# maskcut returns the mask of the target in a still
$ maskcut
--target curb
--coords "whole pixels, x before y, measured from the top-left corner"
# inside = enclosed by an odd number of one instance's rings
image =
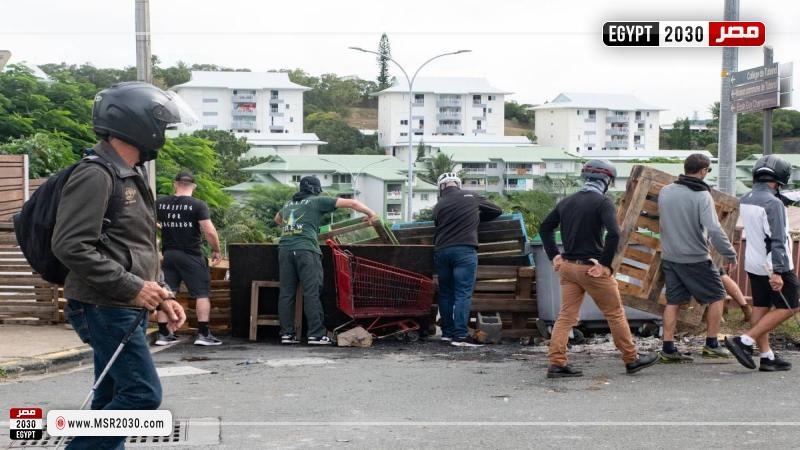
[[[93,350],[88,344],[77,347],[61,351],[43,354],[32,357],[15,359],[0,363],[0,382],[5,381],[27,375],[35,375],[52,373],[84,366],[87,362],[91,363],[93,355]],[[147,329],[147,336],[151,346],[156,339],[157,329]]]

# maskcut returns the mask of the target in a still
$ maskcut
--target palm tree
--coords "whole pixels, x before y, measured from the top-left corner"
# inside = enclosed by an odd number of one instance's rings
[[[420,178],[431,184],[436,184],[439,176],[444,173],[453,172],[456,165],[452,158],[452,155],[447,155],[443,153],[439,153],[429,161],[430,166],[426,174],[420,173]]]

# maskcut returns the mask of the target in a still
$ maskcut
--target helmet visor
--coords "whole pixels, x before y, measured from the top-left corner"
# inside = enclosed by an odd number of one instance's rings
[[[153,111],[154,117],[168,125],[182,125],[186,127],[191,127],[200,123],[199,119],[190,106],[179,96],[173,92],[165,92],[169,100],[162,105],[156,105]]]

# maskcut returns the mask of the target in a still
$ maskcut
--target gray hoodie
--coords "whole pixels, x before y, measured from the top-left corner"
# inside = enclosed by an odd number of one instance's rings
[[[660,236],[663,260],[679,263],[694,263],[710,260],[709,239],[716,250],[730,263],[736,263],[736,253],[727,236],[720,226],[710,192],[704,190],[696,191],[684,185],[673,183],[661,189],[658,200],[659,210]]]

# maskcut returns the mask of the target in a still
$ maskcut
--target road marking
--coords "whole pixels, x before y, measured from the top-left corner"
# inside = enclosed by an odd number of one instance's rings
[[[315,365],[334,364],[333,360],[325,358],[311,357],[304,358],[276,359],[270,360],[266,360],[262,363],[271,367],[289,367]]]
[[[209,423],[209,425],[236,426],[249,426],[285,427],[292,426],[323,427],[432,427],[470,427],[474,426],[489,427],[493,426],[504,427],[732,427],[737,426],[758,427],[762,426],[775,427],[800,427],[800,422],[786,422],[782,421],[770,422],[733,422],[717,421],[711,422],[689,421],[590,421],[550,421],[546,422],[490,421],[486,422],[476,421],[329,421],[249,421],[245,422],[231,421]],[[203,421],[199,420],[192,425],[204,426]]]
[[[201,369],[191,366],[171,366],[169,367],[160,367],[156,369],[158,374],[160,378],[176,376],[197,375],[208,374],[212,372],[205,370]]]

